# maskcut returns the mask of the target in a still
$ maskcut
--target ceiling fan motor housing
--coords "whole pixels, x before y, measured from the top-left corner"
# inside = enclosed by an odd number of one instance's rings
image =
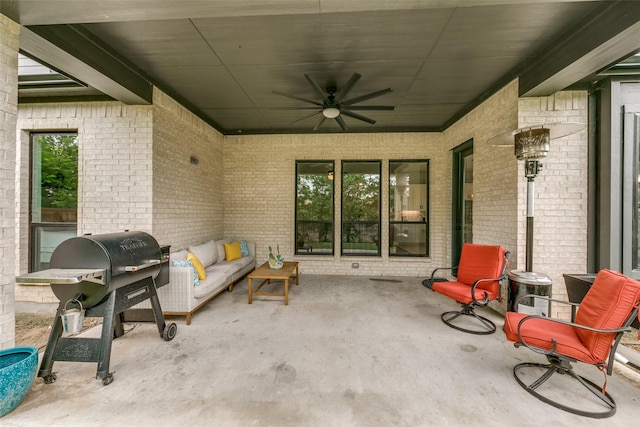
[[[325,101],[323,104],[323,108],[322,113],[324,117],[333,119],[340,115],[340,105],[335,99],[334,93],[336,92],[336,87],[327,85],[326,88],[328,95],[328,102]]]

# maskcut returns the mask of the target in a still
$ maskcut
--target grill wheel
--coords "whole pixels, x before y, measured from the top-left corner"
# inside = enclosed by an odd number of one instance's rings
[[[176,335],[177,331],[177,327],[176,323],[169,323],[165,329],[164,330],[162,336],[165,341],[171,341]]]

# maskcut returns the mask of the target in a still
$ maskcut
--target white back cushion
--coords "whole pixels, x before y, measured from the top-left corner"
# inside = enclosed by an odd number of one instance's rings
[[[173,260],[186,261],[187,259],[188,251],[186,250],[179,250],[181,251],[174,252],[170,254],[170,260],[173,261]]]
[[[203,266],[205,268],[217,262],[218,258],[217,246],[213,240],[204,243],[199,245],[194,246],[190,246],[188,249],[192,254],[196,256]]]

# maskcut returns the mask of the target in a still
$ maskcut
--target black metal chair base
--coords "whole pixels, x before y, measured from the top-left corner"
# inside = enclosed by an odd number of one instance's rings
[[[601,387],[574,372],[568,360],[560,360],[558,357],[548,356],[549,364],[535,363],[521,363],[514,366],[513,370],[513,374],[518,384],[531,394],[540,400],[559,409],[578,415],[593,418],[607,418],[613,416],[616,411],[616,405],[614,399],[606,392],[602,392]],[[584,387],[597,397],[605,405],[606,410],[599,412],[595,412],[587,411],[568,406],[555,401],[539,393],[536,389],[550,378],[554,373],[565,375],[576,380]],[[517,371],[529,367],[542,368],[547,370],[540,377],[527,386],[517,375]]]
[[[458,311],[449,311],[441,314],[441,318],[444,323],[450,327],[468,333],[483,335],[487,335],[495,333],[496,327],[492,321],[475,313],[473,307],[464,304],[462,310]],[[455,319],[462,315],[472,317],[478,320],[485,329],[481,330],[478,330],[463,328],[453,323]]]

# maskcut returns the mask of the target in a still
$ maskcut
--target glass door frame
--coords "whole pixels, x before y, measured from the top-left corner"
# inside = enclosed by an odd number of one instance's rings
[[[624,105],[623,132],[623,163],[622,174],[623,194],[621,199],[622,203],[622,240],[621,244],[622,264],[622,273],[640,280],[639,240],[640,224],[639,200],[638,193],[640,189],[640,183],[638,179],[640,171],[638,166],[640,149],[640,104],[632,105]]]
[[[473,155],[473,138],[452,149],[452,225],[452,238],[451,257],[453,266],[457,266],[460,258],[462,247],[465,242],[464,235],[465,231],[464,226],[465,213],[464,198],[465,174],[465,162],[466,158]]]

